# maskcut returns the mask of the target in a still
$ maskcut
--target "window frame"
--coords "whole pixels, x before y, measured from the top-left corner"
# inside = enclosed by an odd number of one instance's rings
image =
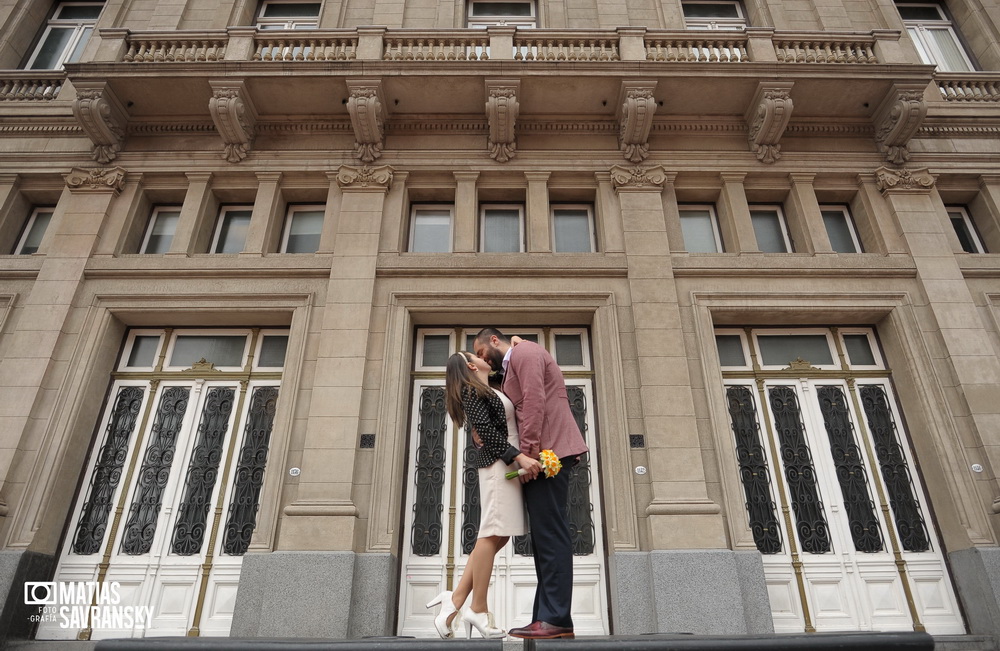
[[[39,251],[50,226],[51,226],[55,211],[55,206],[34,206],[22,229],[22,231],[12,252],[13,255],[35,255]],[[35,250],[27,254],[23,250],[25,246],[40,213],[49,213],[49,220],[41,234],[38,246]]]
[[[162,370],[172,372],[187,370],[191,367],[175,366],[170,364],[178,337],[183,336],[244,336],[245,340],[240,366],[214,366],[214,370],[226,372],[236,372],[243,371],[247,364],[247,359],[252,341],[252,328],[223,328],[219,329],[191,328],[189,329],[177,329],[170,333],[163,356],[164,361]]]
[[[466,27],[483,29],[493,26],[503,25],[527,28],[538,28],[538,10],[536,0],[512,0],[512,3],[529,5],[530,17],[510,15],[482,16],[476,16],[473,9],[476,5],[495,4],[497,0],[469,0],[466,6]]]
[[[285,221],[283,228],[281,241],[279,249],[279,253],[285,253],[297,255],[302,255],[315,254],[319,249],[320,242],[322,238],[323,225],[325,224],[325,218],[326,204],[289,204],[286,211]],[[291,228],[295,212],[309,212],[318,211],[325,213],[321,225],[316,251],[306,252],[291,252],[287,250],[288,242],[291,232]]]
[[[590,345],[589,336],[586,328],[553,328],[549,330],[548,349],[555,360],[560,369],[565,372],[582,371],[592,371],[592,361],[590,353]],[[562,335],[579,336],[580,338],[583,365],[577,365],[561,364],[558,360],[558,353],[556,345],[556,339],[557,335]]]
[[[720,370],[752,370],[753,366],[753,358],[751,355],[751,349],[745,329],[727,328],[716,328],[713,332],[713,345]],[[718,349],[717,338],[719,335],[738,336],[742,347],[745,364],[742,366],[731,366],[723,365],[721,359],[718,354]]]
[[[684,218],[681,213],[687,210],[701,210],[706,209],[709,213],[716,248],[716,252],[691,252],[687,247],[687,242],[684,240],[685,251],[691,253],[700,254],[725,253],[724,244],[722,240],[718,215],[715,204],[711,203],[705,204],[693,204],[683,203],[677,205],[678,211],[678,219],[681,230],[682,242],[683,240],[683,222]]]
[[[480,213],[479,226],[479,252],[497,254],[522,253],[526,251],[525,232],[525,205],[517,203],[481,203],[479,213]],[[486,212],[491,209],[496,210],[503,210],[518,209],[518,233],[519,247],[517,251],[496,251],[490,252],[486,251]]]
[[[260,363],[261,357],[261,353],[265,336],[285,336],[290,344],[291,340],[289,328],[268,328],[259,330],[254,346],[253,363],[252,361],[251,371],[272,372],[276,372],[283,371],[288,361],[289,350],[286,345],[286,352],[282,366],[262,366]]]
[[[962,221],[965,227],[971,243],[977,251],[966,251],[963,246],[963,253],[970,254],[982,254],[987,253],[986,248],[978,231],[978,229],[967,207],[954,205],[949,205],[945,207],[949,222],[954,230],[955,222],[952,215],[955,211],[961,214]],[[956,232],[960,244],[961,246],[961,239]]]
[[[224,253],[217,250],[219,246],[222,229],[226,216],[231,212],[244,212],[249,211],[251,214],[250,222],[248,222],[248,231],[249,225],[252,221],[253,204],[233,204],[220,207],[216,222],[212,243],[209,249],[209,253],[219,255],[235,255],[239,253]],[[243,246],[240,252],[244,250],[246,246],[246,239],[244,238]]]
[[[301,0],[263,0],[259,5],[255,21],[255,28],[260,31],[308,30],[318,29],[323,7],[323,2],[301,2]],[[318,6],[318,13],[314,16],[268,18],[264,16],[267,7],[281,4],[314,4]],[[301,25],[295,23],[305,23]]]
[[[456,351],[456,334],[454,329],[435,328],[419,329],[415,344],[414,357],[414,372],[424,372],[428,371],[437,372],[444,370],[447,366],[428,365],[424,364],[424,341],[427,336],[448,336],[448,358]]]
[[[25,63],[23,70],[61,70],[81,44],[81,40],[84,34],[90,29],[87,41],[91,37],[105,6],[104,1],[64,0],[55,4],[54,8],[46,23],[41,35],[34,44],[31,55]],[[55,66],[51,68],[33,68],[47,40],[54,28],[63,29],[73,27],[71,36],[56,59]],[[83,21],[79,19],[64,19],[58,18],[60,11],[68,5],[81,6],[96,6],[101,8],[97,17],[92,20]]]
[[[836,253],[848,255],[860,253],[864,253],[864,249],[857,233],[857,229],[852,215],[849,206],[845,204],[819,204],[821,216],[823,218],[823,212],[842,212],[847,225],[849,233],[855,248],[855,252],[846,252],[836,251]],[[829,240],[829,229],[827,228],[827,234]],[[824,217],[824,226],[826,229],[825,219]]]
[[[130,329],[117,367],[118,372],[153,372],[160,357],[163,352],[165,338],[163,329]],[[141,336],[157,336],[159,340],[156,350],[154,353],[153,365],[149,366],[129,366],[128,361],[132,353],[135,343],[136,338]]]
[[[754,228],[755,240],[757,240],[757,234],[753,224],[753,213],[756,211],[763,211],[774,210],[777,214],[780,227],[786,250],[783,252],[773,252],[761,250],[759,241],[756,242],[757,250],[763,253],[774,254],[782,254],[795,253],[789,233],[787,219],[784,214],[783,206],[779,204],[751,204],[749,207],[751,222],[751,227]]]
[[[899,13],[906,32],[910,37],[922,60],[927,64],[937,66],[938,72],[973,72],[977,69],[958,31],[954,28],[954,23],[943,4],[936,2],[895,2],[898,13],[901,6],[914,7],[933,7],[941,18],[937,21],[931,20],[914,20],[905,18]],[[967,68],[963,70],[946,69],[943,63],[945,59],[934,40],[925,36],[928,30],[946,31],[951,37]]]
[[[754,328],[751,332],[754,348],[757,355],[758,366],[761,371],[771,371],[784,370],[790,366],[786,365],[773,365],[764,363],[762,349],[760,343],[760,336],[786,336],[809,335],[823,335],[830,353],[832,364],[819,364],[812,360],[807,360],[814,369],[838,371],[842,370],[840,358],[835,343],[832,331],[828,326],[818,328]]]
[[[164,204],[162,205],[155,205],[152,210],[147,225],[142,242],[139,249],[139,253],[143,255],[162,255],[166,252],[150,252],[147,250],[150,238],[152,234],[154,225],[159,217],[161,212],[174,212],[178,213],[178,224],[180,219],[181,205],[170,205]],[[171,236],[171,246],[176,233],[176,224],[174,232]],[[166,248],[169,252],[170,247]]]
[[[681,0],[682,16],[687,30],[703,30],[736,31],[745,30],[749,25],[742,3],[738,0]],[[736,7],[738,18],[706,18],[693,17],[689,19],[684,13],[684,8],[691,5],[732,5]]]
[[[566,254],[593,253],[597,252],[596,224],[595,217],[594,205],[586,203],[556,203],[550,205],[550,225],[551,229],[550,233],[553,253]],[[556,210],[586,210],[588,219],[588,229],[590,244],[590,250],[585,252],[577,251],[558,251],[556,244]]]
[[[430,255],[454,252],[455,207],[453,203],[412,203],[410,211],[410,220],[408,234],[408,239],[407,252],[410,253]],[[447,243],[447,247],[445,251],[414,251],[413,248],[416,231],[417,213],[421,210],[425,210],[429,211],[434,210],[447,211],[449,221],[449,225]]]
[[[840,344],[843,348],[847,368],[851,370],[887,370],[886,364],[872,328],[838,328],[836,334]],[[870,365],[858,364],[851,360],[845,337],[851,335],[862,335],[866,337],[875,362],[875,365]]]

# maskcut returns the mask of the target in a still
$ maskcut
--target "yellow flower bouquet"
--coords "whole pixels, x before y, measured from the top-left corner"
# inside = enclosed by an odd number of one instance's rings
[[[562,468],[562,463],[552,450],[541,450],[539,460],[542,466],[542,470],[546,478],[550,478],[556,476]],[[523,468],[516,471],[511,471],[505,474],[506,479],[511,479],[527,473]]]

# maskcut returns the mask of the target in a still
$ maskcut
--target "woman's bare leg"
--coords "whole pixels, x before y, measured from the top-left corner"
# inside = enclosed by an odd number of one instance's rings
[[[481,613],[489,610],[487,601],[490,579],[492,574],[495,556],[498,551],[504,547],[509,538],[504,536],[491,536],[478,539],[462,579],[465,580],[465,575],[472,574],[472,611]]]

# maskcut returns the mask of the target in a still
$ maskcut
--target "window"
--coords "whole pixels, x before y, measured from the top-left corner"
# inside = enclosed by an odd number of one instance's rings
[[[103,7],[102,2],[62,2],[57,4],[52,16],[27,64],[25,69],[61,69],[65,63],[77,62],[92,33],[98,17]]]
[[[325,205],[300,205],[289,207],[280,251],[284,253],[314,253],[318,251],[324,218]]]
[[[21,236],[13,252],[20,255],[29,255],[37,252],[51,219],[54,209],[51,207],[38,207],[33,210],[26,223]]]
[[[453,205],[422,205],[413,207],[411,215],[410,242],[409,251],[419,253],[450,252],[452,239],[452,221]]]
[[[784,217],[780,206],[755,206],[750,209],[752,223],[757,241],[758,250],[768,253],[784,253],[793,251],[788,235]]]
[[[862,251],[849,210],[846,206],[820,206],[822,216],[833,250],[839,253],[858,253]]]
[[[261,30],[318,29],[318,19],[320,11],[320,3],[298,2],[283,2],[276,0],[265,0],[262,5],[258,16],[257,28]]]
[[[682,4],[685,21],[685,28],[693,30],[711,29],[716,30],[743,30],[748,26],[740,2],[734,1],[727,2],[694,0],[683,0]]]
[[[685,250],[694,253],[717,253],[723,251],[714,205],[681,205],[679,209],[680,218]]]
[[[974,70],[972,63],[961,44],[949,18],[945,13],[942,6],[936,3],[897,3],[897,7],[908,33],[924,63],[937,65],[941,72],[961,72]]]
[[[986,252],[978,233],[967,209],[963,207],[949,206],[947,210],[950,220],[962,247],[963,251],[967,253],[984,253]]]
[[[153,210],[140,251],[145,254],[162,254],[170,250],[180,213],[180,207],[156,206]]]
[[[533,0],[526,0],[507,2],[496,2],[485,0],[470,0],[468,7],[468,27],[476,27],[483,28],[495,25],[508,25],[520,27],[536,27],[536,17],[535,4]]]
[[[552,208],[553,240],[554,251],[559,253],[592,252],[596,250],[592,206],[588,205],[559,205]]]
[[[166,355],[168,369],[175,370],[190,368],[196,363],[207,362],[213,364],[217,370],[237,371],[242,369],[245,363],[250,341],[250,334],[247,330],[233,331],[190,331],[184,330],[176,333],[169,345]]]
[[[524,251],[523,242],[523,206],[515,204],[492,204],[481,206],[481,252],[520,252]]]
[[[243,251],[252,213],[252,206],[229,206],[221,209],[212,246],[210,250],[213,253],[239,253]]]

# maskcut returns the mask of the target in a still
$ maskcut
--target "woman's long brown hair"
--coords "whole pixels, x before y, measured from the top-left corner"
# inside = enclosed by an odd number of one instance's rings
[[[465,425],[465,413],[462,397],[466,387],[470,387],[480,396],[488,395],[491,389],[481,381],[475,371],[468,368],[471,354],[464,350],[449,357],[446,366],[446,391],[445,395],[446,409],[453,420],[460,428]]]

